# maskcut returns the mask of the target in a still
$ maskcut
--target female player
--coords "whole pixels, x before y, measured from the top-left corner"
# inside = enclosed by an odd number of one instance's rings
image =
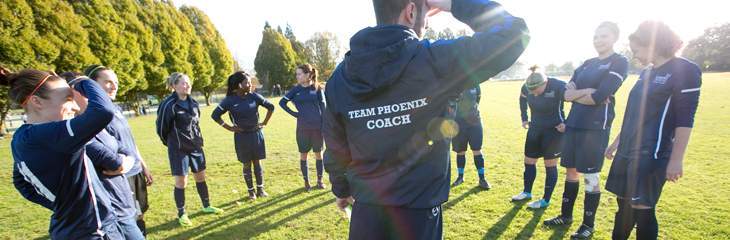
[[[489,189],[492,188],[485,178],[484,167],[484,159],[481,151],[483,138],[483,129],[479,109],[478,109],[481,96],[481,91],[478,85],[474,87],[466,90],[460,94],[455,104],[456,105],[455,120],[459,127],[458,135],[453,138],[452,143],[453,151],[457,152],[457,166],[458,176],[451,186],[457,186],[463,183],[464,170],[466,163],[465,156],[468,144],[471,148],[475,166],[478,172],[479,182],[478,186],[483,189]]]
[[[524,185],[523,192],[513,197],[512,201],[520,201],[532,198],[532,186],[536,177],[536,163],[538,158],[544,158],[546,174],[544,192],[542,199],[534,201],[528,204],[528,208],[536,209],[548,207],[551,197],[558,178],[557,164],[562,150],[563,136],[565,129],[563,107],[563,102],[566,84],[560,80],[546,77],[544,73],[537,72],[537,66],[530,68],[531,72],[522,88],[519,101],[523,128],[528,128],[524,152],[525,156]],[[530,120],[527,112],[528,106],[530,110]]]
[[[79,80],[72,90],[65,80],[52,73],[29,69],[13,74],[4,68],[0,68],[0,84],[10,87],[9,96],[12,101],[21,105],[28,116],[27,123],[18,128],[13,136],[11,147],[14,160],[13,171],[13,183],[23,197],[52,211],[49,234],[52,239],[123,239],[107,192],[103,187],[84,150],[85,144],[101,131],[113,118],[113,105],[99,85],[86,78]],[[74,99],[74,95],[82,95],[88,98],[88,104],[83,114],[73,117],[80,110]]]
[[[234,133],[234,138],[235,148],[238,160],[243,163],[243,176],[247,186],[250,200],[254,200],[258,197],[265,197],[269,195],[264,191],[263,171],[260,160],[266,159],[265,143],[262,128],[267,125],[274,111],[274,106],[261,95],[252,91],[251,77],[243,71],[238,71],[229,76],[227,83],[228,88],[226,96],[216,109],[213,112],[211,118],[224,128]],[[259,122],[258,106],[262,106],[267,109],[267,115],[262,123]],[[228,112],[232,125],[228,125],[220,116]],[[251,174],[252,170],[252,164],[257,187],[255,192]]]
[[[588,60],[576,70],[567,86],[564,99],[573,103],[566,123],[565,141],[561,157],[561,166],[565,167],[567,173],[560,216],[544,221],[545,225],[563,225],[572,223],[573,206],[577,197],[580,173],[584,176],[585,192],[583,222],[577,231],[570,237],[574,239],[587,239],[594,233],[594,222],[596,213],[600,200],[600,173],[604,160],[604,151],[607,146],[612,121],[615,115],[614,111],[615,103],[614,94],[622,84],[627,75],[628,61],[625,57],[616,53],[613,48],[619,36],[619,28],[615,23],[605,22],[598,26],[593,37],[593,44],[598,56]]]
[[[125,239],[132,240],[145,239],[136,222],[137,211],[130,187],[125,177],[134,165],[135,159],[130,156],[130,151],[122,147],[118,139],[108,133],[107,130],[101,130],[85,147],[86,154],[92,163],[103,186],[110,196],[110,201],[117,217],[121,232]],[[67,72],[60,75],[72,86],[81,79],[86,79],[86,77],[74,72]],[[87,105],[88,99],[80,95],[75,95],[75,101],[79,107],[79,113],[83,113]],[[102,89],[107,90],[102,85]]]
[[[305,189],[309,191],[311,187],[309,183],[307,162],[308,154],[310,150],[314,153],[316,160],[317,182],[317,188],[322,189],[326,188],[322,180],[324,168],[321,153],[323,145],[322,126],[322,114],[324,110],[324,100],[322,87],[318,82],[316,69],[308,64],[297,66],[296,73],[296,77],[298,84],[281,98],[279,105],[288,113],[297,119],[296,139],[300,155],[300,169],[303,177]],[[298,112],[292,110],[286,105],[289,101],[293,102]]]
[[[115,105],[115,116],[111,123],[105,128],[107,132],[119,141],[123,148],[127,149],[131,152],[127,155],[134,159],[134,166],[125,175],[133,192],[134,202],[134,206],[138,208],[138,215],[135,222],[144,235],[146,233],[146,228],[144,218],[144,213],[149,209],[147,187],[153,183],[152,175],[146,163],[142,157],[138,149],[130,127],[120,107]],[[85,71],[85,75],[97,82],[113,101],[116,99],[117,91],[119,87],[119,81],[115,72],[110,68],[100,65],[89,65]]]
[[[174,90],[171,95],[161,102],[156,119],[157,133],[168,149],[168,156],[172,174],[175,178],[174,197],[178,213],[178,221],[183,226],[192,226],[192,223],[185,211],[185,196],[184,191],[187,184],[188,167],[192,170],[196,183],[196,187],[203,206],[202,211],[206,213],[222,213],[223,210],[210,205],[208,189],[205,175],[206,163],[203,148],[203,140],[199,125],[200,119],[200,111],[197,102],[190,96],[192,87],[188,75],[176,72],[171,74],[167,80],[167,86]]]
[[[683,160],[694,122],[694,118],[699,102],[701,82],[701,70],[695,63],[676,56],[677,51],[681,48],[682,42],[676,33],[662,22],[648,21],[641,24],[635,32],[629,37],[631,49],[635,58],[645,65],[651,64],[650,68],[644,70],[630,92],[620,133],[606,151],[606,157],[613,160],[605,188],[616,195],[619,208],[615,216],[613,239],[627,239],[635,224],[637,231],[636,239],[658,239],[658,225],[655,213],[655,208],[666,180],[676,182],[683,174]]]

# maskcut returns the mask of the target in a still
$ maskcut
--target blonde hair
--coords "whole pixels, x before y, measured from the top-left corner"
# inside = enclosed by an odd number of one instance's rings
[[[166,80],[166,86],[170,89],[172,90],[177,83],[184,77],[189,79],[189,78],[186,74],[178,72],[173,72]]]

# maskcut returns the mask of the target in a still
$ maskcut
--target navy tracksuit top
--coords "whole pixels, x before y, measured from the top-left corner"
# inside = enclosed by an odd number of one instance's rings
[[[528,115],[527,111],[529,105],[530,115],[529,122],[531,127],[552,128],[564,122],[564,113],[563,109],[564,105],[564,96],[566,83],[560,80],[552,78],[548,78],[544,92],[540,95],[536,96],[529,92],[526,86],[521,87],[520,105],[521,117],[523,122],[528,120]]]
[[[694,118],[699,102],[701,82],[701,69],[694,63],[682,58],[675,58],[661,66],[644,70],[630,92],[624,116],[617,155],[628,157],[635,157],[639,155],[656,159],[668,160],[671,154],[675,128],[684,127],[692,128],[694,124]]]
[[[593,88],[597,91],[590,96],[597,105],[586,105],[574,102],[571,107],[570,112],[566,121],[568,127],[593,130],[609,130],[615,115],[615,100],[614,95],[626,78],[628,69],[628,59],[618,54],[614,54],[605,59],[594,58],[588,60],[576,69],[570,81],[575,83],[577,89]],[[611,101],[608,105],[604,103],[607,99]]]
[[[292,89],[280,100],[279,105],[288,113],[296,118],[297,118],[297,130],[320,130],[322,126],[322,114],[325,108],[323,92],[314,86],[302,87],[301,85],[297,85]],[[290,109],[287,104],[289,101],[293,102],[298,112],[296,112]]]
[[[102,185],[92,164],[86,154],[84,146],[96,135],[106,127],[114,116],[114,105],[98,84],[91,80],[85,79],[74,85],[75,89],[88,98],[88,105],[84,113],[72,119],[38,124],[25,124],[15,131],[11,145],[14,161],[13,182],[17,190],[28,200],[52,210],[49,232],[52,239],[78,239],[104,235],[104,229],[116,224],[117,218],[112,207],[109,195]]]
[[[441,130],[447,116],[447,107],[451,99],[466,89],[471,88],[510,67],[523,52],[529,39],[526,25],[522,19],[514,17],[502,9],[497,2],[482,0],[454,0],[451,8],[453,16],[468,25],[475,31],[474,35],[451,40],[428,41],[420,39],[413,30],[401,25],[386,25],[364,28],[350,39],[350,50],[327,82],[325,91],[326,107],[324,115],[323,134],[327,148],[324,157],[325,168],[329,174],[333,193],[338,197],[353,196],[359,203],[410,208],[430,208],[441,204],[448,199],[450,174],[449,161],[449,136]]]

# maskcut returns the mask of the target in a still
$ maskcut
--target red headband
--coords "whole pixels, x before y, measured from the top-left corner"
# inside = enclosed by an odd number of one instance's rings
[[[25,105],[29,100],[38,90],[48,79],[51,75],[52,74],[49,74],[41,80],[35,87],[33,91],[28,95],[22,103],[21,105]]]

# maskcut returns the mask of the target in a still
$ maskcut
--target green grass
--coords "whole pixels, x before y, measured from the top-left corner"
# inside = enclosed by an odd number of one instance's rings
[[[189,228],[178,227],[172,193],[173,183],[165,150],[154,133],[154,116],[135,118],[130,121],[143,156],[151,166],[155,177],[155,183],[149,190],[151,207],[146,216],[151,239],[342,239],[347,237],[348,223],[335,208],[333,196],[329,191],[320,190],[307,193],[302,191],[297,149],[294,138],[295,120],[278,108],[266,130],[268,159],[264,162],[266,186],[271,197],[252,202],[246,201],[240,163],[235,158],[232,136],[208,118],[212,107],[203,109],[202,129],[206,142],[205,150],[208,161],[208,181],[213,204],[226,210],[222,215],[200,214],[200,202],[192,183],[186,192],[188,210],[195,225]],[[577,229],[578,222],[567,228],[543,228],[541,221],[559,214],[564,177],[562,169],[553,204],[546,211],[530,211],[522,204],[513,204],[507,200],[521,190],[522,183],[524,130],[520,125],[517,97],[521,82],[489,82],[484,84],[481,109],[485,128],[485,152],[488,178],[494,187],[489,191],[480,191],[475,188],[477,182],[475,170],[468,164],[466,171],[466,183],[452,190],[450,199],[444,206],[444,230],[446,239],[563,239]],[[726,158],[730,155],[729,142],[730,103],[724,94],[730,92],[730,73],[705,74],[702,96],[695,127],[685,162],[685,177],[675,184],[667,183],[657,211],[661,239],[730,239],[730,180],[728,172],[730,165]],[[0,171],[0,229],[0,239],[48,239],[47,229],[50,212],[23,199],[11,185],[12,163],[8,139],[0,140],[0,164],[6,170]],[[595,239],[609,239],[615,210],[615,197],[604,193],[597,216],[597,231]],[[620,125],[628,91],[635,81],[634,77],[627,81],[618,94],[617,116],[614,126],[614,136]],[[534,187],[536,196],[542,194],[544,171],[539,163],[537,180]],[[581,221],[582,193],[577,200],[575,216]],[[607,162],[603,176],[604,180],[611,162]],[[310,161],[310,175],[314,175],[313,161]]]

